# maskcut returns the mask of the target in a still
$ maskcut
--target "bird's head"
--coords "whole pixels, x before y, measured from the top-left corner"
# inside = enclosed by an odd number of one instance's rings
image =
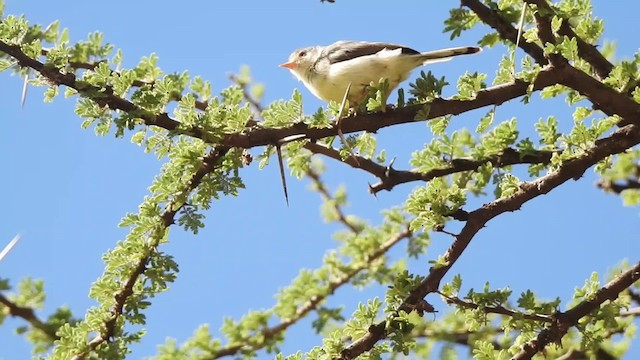
[[[308,47],[296,50],[289,57],[288,62],[284,63],[278,66],[289,69],[294,75],[300,79],[308,78],[309,74],[308,73],[318,59],[323,48],[318,46],[314,46],[312,47]]]

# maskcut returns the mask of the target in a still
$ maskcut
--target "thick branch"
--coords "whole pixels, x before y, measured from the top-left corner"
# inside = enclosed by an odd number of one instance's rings
[[[467,222],[454,242],[443,257],[446,265],[439,267],[432,267],[427,277],[407,297],[399,310],[411,311],[414,306],[420,303],[427,294],[437,291],[443,278],[458,259],[474,237],[490,220],[503,213],[516,211],[526,202],[551,191],[571,179],[578,179],[589,167],[611,155],[620,153],[631,147],[640,143],[640,127],[635,125],[627,125],[606,138],[597,141],[593,147],[575,158],[567,161],[557,170],[534,181],[522,183],[519,190],[511,196],[495,200],[469,213]],[[386,336],[385,321],[370,327],[369,332],[343,350],[342,359],[352,359],[369,350],[380,340]]]
[[[619,125],[627,125],[631,119],[637,120],[640,110],[640,104],[635,103],[632,99],[606,86],[599,81],[584,72],[565,63],[558,64],[562,75],[558,77],[558,82],[576,90],[582,95],[587,97],[594,105],[598,109],[610,116],[619,114],[623,119]],[[509,22],[504,19],[495,11],[484,5],[478,0],[461,0],[461,4],[468,7],[476,13],[482,21],[498,31],[501,37],[516,44],[517,31]],[[540,64],[548,64],[541,48],[537,45],[520,39],[519,46],[524,50]]]
[[[104,90],[99,87],[77,80],[75,74],[71,73],[63,73],[54,67],[46,66],[41,62],[28,56],[22,51],[18,45],[13,45],[0,41],[0,52],[3,52],[15,58],[20,66],[28,67],[36,71],[46,78],[54,84],[67,86],[76,90],[81,94],[101,105],[106,106],[113,110],[120,110],[129,113],[134,113],[144,120],[146,125],[152,125],[160,127],[170,131],[176,130],[180,123],[175,120],[170,118],[166,113],[158,114],[153,114],[139,107],[128,100],[114,95],[111,89]],[[198,129],[193,129],[193,131],[184,133],[203,139],[203,133]]]
[[[530,359],[539,352],[543,351],[546,346],[552,342],[559,343],[562,337],[567,333],[569,329],[577,324],[580,319],[597,310],[604,302],[615,300],[621,292],[633,285],[636,281],[640,280],[640,261],[636,265],[618,276],[600,289],[592,296],[587,300],[583,301],[566,312],[557,314],[555,323],[548,328],[541,331],[537,337],[524,345],[521,351],[511,359],[522,360]]]
[[[638,124],[640,112],[640,105],[632,99],[624,94],[620,93],[580,70],[567,65],[562,73],[566,74],[558,81],[562,84],[576,90],[582,95],[588,98],[594,105],[598,109],[610,116],[614,115],[618,115],[623,119],[617,124],[623,126],[633,122]]]
[[[485,5],[479,0],[460,0],[461,5],[467,7],[477,14],[482,21],[496,30],[502,39],[508,40],[514,44],[518,43],[520,47],[538,63],[542,65],[547,64],[547,60],[542,49],[538,44],[527,42],[525,38],[521,35],[518,42],[518,31],[510,22],[505,19],[497,12]]]
[[[609,75],[613,68],[613,64],[609,62],[595,46],[585,41],[575,33],[568,20],[564,18],[557,34],[571,38],[575,38],[577,43],[579,56],[585,60],[590,64],[597,75],[601,78],[605,78]],[[524,0],[529,3],[534,4],[539,8],[546,11],[551,14],[555,14],[556,12],[546,0]]]
[[[341,120],[340,128],[343,134],[363,131],[374,132],[385,127],[399,124],[426,120],[447,115],[454,115],[491,105],[498,105],[526,94],[530,84],[520,80],[511,83],[503,84],[479,91],[476,98],[471,100],[437,99],[428,104],[430,111],[425,119],[415,119],[416,115],[425,105],[415,105],[379,113],[361,114]],[[0,41],[0,50],[15,58],[20,65],[34,69],[54,84],[64,85],[76,90],[83,96],[111,109],[135,114],[148,125],[158,126],[169,131],[175,131],[207,141],[211,138],[199,128],[179,129],[180,123],[165,114],[152,114],[129,101],[114,95],[109,89],[103,90],[95,86],[77,80],[73,73],[63,73],[53,67],[49,67],[23,53],[19,46],[8,44]],[[301,122],[286,128],[267,128],[255,127],[250,130],[226,135],[220,142],[224,146],[244,148],[278,144],[281,140],[293,136],[313,140],[338,135],[338,126],[323,129],[311,128]],[[557,83],[558,73],[551,67],[540,72],[533,85],[534,91]]]
[[[479,91],[475,99],[470,100],[448,99],[436,99],[426,105],[414,105],[382,112],[362,114],[342,119],[340,125],[343,134],[365,131],[374,133],[383,128],[400,124],[427,120],[447,115],[456,115],[491,105],[498,105],[527,94],[529,83],[519,80],[509,83],[495,86]],[[284,138],[296,136],[314,141],[323,138],[338,135],[338,126],[327,128],[311,128],[301,122],[286,128],[261,128],[242,133],[229,134],[221,142],[229,146],[245,148],[273,144]],[[535,91],[557,83],[559,73],[552,68],[548,68],[541,71],[533,86]],[[426,118],[416,119],[416,114],[426,106],[430,108]]]

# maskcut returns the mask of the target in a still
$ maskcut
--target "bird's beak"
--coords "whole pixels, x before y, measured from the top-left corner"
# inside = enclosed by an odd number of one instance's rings
[[[293,69],[297,66],[295,62],[289,62],[281,64],[280,63],[279,67],[287,68],[289,69]]]

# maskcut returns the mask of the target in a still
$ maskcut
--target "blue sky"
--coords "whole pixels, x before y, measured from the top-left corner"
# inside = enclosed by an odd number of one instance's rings
[[[73,113],[74,100],[59,98],[52,104],[43,104],[40,89],[31,87],[25,108],[20,110],[21,78],[0,74],[0,111],[4,129],[0,135],[0,165],[2,169],[0,241],[9,241],[18,231],[24,238],[0,265],[0,276],[10,278],[15,285],[25,275],[44,279],[48,298],[41,316],[66,303],[79,318],[93,302],[88,297],[89,286],[102,273],[101,255],[127,233],[116,225],[125,213],[134,212],[162,163],[125,139],[98,137],[80,128],[80,119]],[[212,81],[215,92],[229,85],[226,75],[248,64],[256,80],[266,85],[265,103],[289,96],[299,84],[290,73],[277,67],[295,48],[347,39],[402,43],[420,50],[475,44],[482,35],[481,28],[452,41],[441,31],[452,2],[366,1],[338,0],[336,4],[322,4],[316,0],[261,1],[255,0],[218,2],[196,1],[169,2],[143,1],[79,2],[75,1],[31,2],[7,0],[5,14],[25,14],[29,22],[46,24],[57,19],[71,31],[71,40],[79,40],[95,30],[105,33],[105,40],[122,49],[127,67],[136,64],[140,57],[156,52],[165,73],[186,70]],[[274,304],[273,294],[291,281],[302,267],[319,267],[324,252],[337,245],[330,235],[340,227],[324,224],[319,213],[320,198],[307,190],[308,182],[289,177],[290,208],[284,202],[275,165],[259,172],[255,165],[241,172],[248,187],[238,197],[218,200],[207,214],[207,227],[196,237],[174,227],[165,251],[175,256],[181,270],[170,291],[157,297],[148,314],[148,334],[130,358],[153,355],[167,336],[184,342],[201,323],[209,323],[215,332],[226,315],[237,319],[248,310],[267,308]],[[528,287],[547,300],[559,296],[564,300],[595,271],[602,274],[625,258],[635,262],[640,253],[638,208],[622,208],[620,198],[597,191],[591,170],[585,176],[525,205],[520,211],[499,216],[480,232],[449,275],[462,274],[464,289],[481,288],[487,279],[494,288],[511,287],[516,295]],[[328,159],[325,178],[332,189],[343,183],[349,190],[350,205],[346,211],[378,223],[381,209],[401,203],[417,184],[400,185],[393,193],[381,192],[376,199],[367,193],[367,183],[376,179]],[[612,3],[596,2],[595,13],[606,21],[605,38],[618,42],[618,58],[628,58],[638,49],[637,36],[628,29],[640,11],[639,2]],[[425,124],[410,124],[380,131],[378,141],[390,157],[397,156],[396,167],[407,168],[408,153],[430,140],[430,133]],[[571,118],[561,102],[535,102],[532,107],[513,102],[498,108],[497,121],[516,116],[524,133],[530,132],[538,118],[560,113],[560,123],[571,124]],[[429,67],[438,75],[446,75],[452,84],[466,70],[494,74],[504,49],[495,48],[473,57],[465,57]],[[0,347],[0,359],[20,359],[29,356],[29,343],[10,332],[23,321],[9,319],[0,330],[0,343],[13,345]],[[345,303],[348,315],[358,302],[384,295],[383,288],[341,289],[329,305]],[[307,350],[321,343],[304,322],[292,328],[291,339],[282,348],[284,352]],[[415,272],[426,273],[427,262],[445,251],[452,239],[435,235],[429,253],[411,264]],[[484,110],[456,117],[451,126],[473,128]],[[322,104],[303,89],[306,112],[313,112]],[[640,345],[636,344],[627,359],[640,357]],[[483,202],[476,199],[467,206],[471,210]]]

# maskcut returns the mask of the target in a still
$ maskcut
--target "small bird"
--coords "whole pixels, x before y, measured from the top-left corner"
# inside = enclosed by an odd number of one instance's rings
[[[375,84],[382,78],[388,79],[389,85],[389,91],[393,90],[398,84],[407,79],[413,69],[419,66],[437,62],[448,61],[454,56],[478,53],[483,49],[476,47],[458,47],[426,52],[420,52],[405,46],[394,44],[375,42],[339,41],[327,46],[313,46],[296,50],[289,57],[288,62],[279,65],[288,69],[317,97],[328,102],[332,100],[341,103],[348,88],[347,98],[352,107],[364,99],[367,93],[367,88],[373,80]]]

